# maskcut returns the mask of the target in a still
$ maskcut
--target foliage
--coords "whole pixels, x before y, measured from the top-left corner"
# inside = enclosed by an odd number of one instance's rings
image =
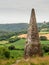
[[[0,41],[9,39],[11,36],[16,35],[16,33],[10,32],[8,32],[0,31]]]
[[[0,24],[0,30],[10,32],[17,32],[17,33],[22,31],[26,32],[24,31],[27,30],[28,26],[28,23],[20,23],[16,24]]]
[[[47,40],[47,37],[45,36],[40,36],[40,40]]]
[[[10,58],[10,52],[8,50],[4,52],[4,56],[7,58]]]
[[[17,37],[14,38],[10,38],[9,41],[11,43],[15,42],[21,39]]]
[[[0,47],[1,49],[3,48],[3,46],[9,47],[8,48],[11,46],[12,46],[12,45],[15,46],[16,49],[24,49],[24,46],[25,46],[25,39],[20,39],[19,41],[17,41],[12,44],[12,43],[8,43],[8,44],[2,44],[2,45],[0,45]],[[23,50],[10,50],[10,57],[12,57],[12,58],[20,58],[20,57],[23,57],[24,51]],[[42,49],[45,55],[45,50],[43,49],[44,46],[46,46],[46,45],[49,46],[49,41],[41,41],[41,44],[42,44]],[[0,58],[2,56],[2,57],[5,57],[4,54],[0,54]],[[4,42],[3,42],[4,43]],[[47,44],[48,44],[48,45]],[[2,48],[1,47],[2,47]],[[5,48],[5,47],[4,47]],[[7,49],[7,48],[6,48]],[[1,50],[2,51],[2,50]]]
[[[16,49],[14,45],[12,45],[7,48],[10,50],[15,50]]]
[[[20,23],[18,24],[0,24],[0,32],[1,34],[0,35],[4,33],[3,32],[5,33],[8,32],[12,34],[14,34],[11,32],[14,32],[15,35],[15,33],[18,34],[22,33],[20,34],[27,33],[27,31],[29,24],[25,23]],[[44,31],[46,32],[49,32],[49,22],[45,23],[47,22],[43,23],[37,23],[39,33],[42,29],[43,29],[47,28],[48,29]]]
[[[15,63],[16,61],[16,59],[15,59],[9,58],[11,59],[0,59],[0,65],[11,65]]]
[[[8,49],[4,47],[1,47],[0,50],[0,58],[10,58],[10,53]]]
[[[38,64],[32,63],[29,64],[32,65],[36,65]]]
[[[20,59],[18,58],[23,58],[24,54],[24,51],[22,50],[11,50],[13,51],[10,50],[11,57],[13,58]]]
[[[49,44],[44,44],[46,45],[42,45],[42,49],[43,49],[45,53],[48,52],[49,52]]]

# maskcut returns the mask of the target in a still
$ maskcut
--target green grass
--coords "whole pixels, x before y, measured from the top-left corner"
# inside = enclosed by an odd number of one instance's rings
[[[24,55],[24,51],[20,50],[14,50],[10,51],[11,58],[12,57],[18,59],[22,58]]]
[[[9,42],[4,40],[2,41],[0,41],[0,44],[7,44]]]
[[[13,45],[17,48],[20,49],[24,49],[25,43],[25,39],[20,39],[20,40],[13,43],[4,44],[0,44],[0,47],[8,47],[12,45]],[[10,50],[11,56],[12,57],[16,58],[20,58],[23,57],[24,53],[24,51],[22,50]],[[49,44],[49,41],[40,41],[42,45],[43,44]]]
[[[49,44],[49,40],[45,41],[40,41],[42,45],[43,44]]]
[[[6,46],[7,47],[13,45],[17,48],[21,49],[24,48],[25,44],[25,39],[20,39],[20,40],[13,43],[4,44],[0,44],[0,46]]]
[[[1,42],[0,40],[0,47],[8,47],[12,45],[13,45],[17,48],[22,49],[24,49],[25,44],[26,40],[25,39],[21,39],[13,43],[9,43],[5,44],[7,43],[3,44]],[[22,59],[24,56],[24,51],[22,50],[10,50],[10,54],[11,60],[12,58],[17,60],[18,59]],[[49,44],[49,41],[40,41],[42,45],[43,44]],[[16,61],[9,62],[11,61],[7,62],[6,61],[6,65],[10,65],[14,62]],[[3,40],[2,42],[4,43]],[[3,65],[2,63],[1,65]],[[32,64],[33,64],[33,63],[32,62]],[[5,65],[5,64],[4,63],[4,65]],[[21,63],[21,65],[22,65],[22,64]],[[25,65],[25,64],[24,63],[24,65]],[[40,65],[40,64],[39,63],[39,65]],[[42,65],[42,64],[41,63],[41,65]]]
[[[23,49],[25,45],[26,40],[25,39],[21,39],[13,43],[2,44],[2,43],[0,44],[0,47],[5,46],[5,47],[8,47],[12,45],[14,45],[16,48]],[[40,41],[41,44],[49,44],[49,40],[46,41]],[[0,41],[0,42],[2,42]],[[3,43],[4,43],[4,42]]]
[[[12,58],[8,59],[0,59],[0,65],[11,65],[15,63],[16,61],[16,59],[10,59]]]
[[[20,40],[13,43],[5,44],[7,46],[13,45],[17,48],[21,49],[24,48],[25,44],[25,39],[20,39]]]
[[[8,47],[12,45],[13,45],[17,48],[20,49],[24,49],[25,43],[25,39],[20,39],[20,40],[13,43],[4,44],[0,44],[0,47]],[[24,53],[24,51],[22,50],[10,50],[10,52],[11,58],[15,58],[18,59],[23,57]]]
[[[45,34],[49,34],[49,32],[40,32],[38,33]]]

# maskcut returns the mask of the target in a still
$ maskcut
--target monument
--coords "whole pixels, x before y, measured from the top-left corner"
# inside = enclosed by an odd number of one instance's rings
[[[30,24],[29,25],[27,38],[25,48],[24,53],[25,51],[25,57],[30,57],[34,55],[38,55],[41,56],[41,47],[39,37],[37,25],[36,20],[35,14],[35,10],[33,8],[31,12]]]

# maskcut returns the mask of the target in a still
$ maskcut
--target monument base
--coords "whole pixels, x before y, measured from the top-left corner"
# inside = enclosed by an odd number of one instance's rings
[[[37,45],[33,44],[26,44],[25,51],[24,49],[25,53],[24,56],[25,54],[25,58],[36,56],[43,56],[43,54],[40,47],[40,44],[35,44]]]

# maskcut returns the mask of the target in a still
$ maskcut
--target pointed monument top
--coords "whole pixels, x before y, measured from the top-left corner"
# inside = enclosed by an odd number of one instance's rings
[[[32,8],[32,12],[35,12],[35,10],[36,9]]]
[[[34,8],[32,8],[32,11],[34,11]]]
[[[37,23],[36,22],[35,10],[33,7],[31,11],[30,23],[32,24]],[[34,23],[33,23],[33,22],[34,22]]]
[[[39,37],[37,24],[36,21],[35,9],[33,7],[31,11],[30,24],[28,29],[27,42],[27,43],[25,47],[25,57],[30,56],[30,57],[36,55],[41,55],[41,49]]]
[[[35,16],[35,9],[33,7],[31,11],[31,16]]]

